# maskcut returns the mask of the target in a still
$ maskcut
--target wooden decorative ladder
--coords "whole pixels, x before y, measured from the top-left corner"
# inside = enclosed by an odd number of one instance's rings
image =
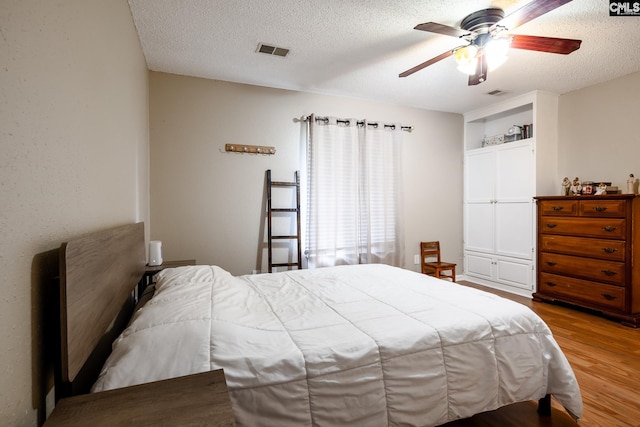
[[[267,203],[268,225],[268,272],[271,273],[274,267],[288,267],[289,270],[292,267],[302,268],[301,239],[300,208],[300,171],[295,171],[295,182],[286,182],[272,181],[271,176],[271,170],[266,170],[267,188]],[[297,248],[297,258],[296,262],[273,263],[273,240],[296,240]],[[273,235],[272,221],[273,217],[273,213],[294,214],[295,212],[297,234],[293,235]],[[278,187],[295,188],[295,202],[296,206],[291,208],[272,208],[272,187]]]

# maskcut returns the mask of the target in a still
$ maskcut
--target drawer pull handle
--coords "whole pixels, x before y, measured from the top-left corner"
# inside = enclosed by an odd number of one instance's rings
[[[549,228],[554,228],[558,225],[554,223],[548,223],[545,225]]]
[[[551,261],[547,261],[546,263],[550,266],[554,266],[558,263]]]
[[[604,251],[607,253],[611,254],[615,252],[617,250],[614,248],[610,248],[607,247],[603,248],[603,252]]]
[[[561,211],[563,208],[563,206],[554,206],[551,208],[555,211]]]
[[[558,286],[553,282],[547,281],[546,283],[548,286],[553,287]]]
[[[603,297],[607,300],[611,301],[615,299],[616,299],[616,297],[612,295],[608,294],[602,294]]]
[[[601,272],[607,276],[613,276],[617,274],[616,272],[608,270],[601,270]]]
[[[604,225],[603,230],[608,232],[612,232],[618,229],[616,228],[618,227],[612,226],[605,226]]]
[[[593,209],[598,212],[603,212],[607,210],[607,208],[603,206],[597,206]]]

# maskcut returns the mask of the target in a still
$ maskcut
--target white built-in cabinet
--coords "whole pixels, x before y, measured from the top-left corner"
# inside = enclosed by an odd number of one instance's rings
[[[486,108],[465,114],[464,197],[464,275],[467,280],[529,297],[534,291],[536,241],[535,237],[536,223],[534,196],[556,194],[556,186],[557,142],[557,95],[542,92],[535,92],[506,100]],[[517,141],[482,147],[483,138],[506,133],[510,126],[532,124],[532,137]]]

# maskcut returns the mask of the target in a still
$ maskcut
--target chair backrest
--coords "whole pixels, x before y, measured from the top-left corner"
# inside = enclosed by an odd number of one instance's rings
[[[440,245],[439,241],[435,241],[431,242],[420,242],[421,252],[421,258],[424,262],[425,258],[430,258],[435,257],[437,258],[437,262],[441,262]]]

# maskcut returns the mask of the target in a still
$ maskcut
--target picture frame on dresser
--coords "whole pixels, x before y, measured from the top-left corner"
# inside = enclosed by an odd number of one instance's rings
[[[618,320],[625,326],[640,327],[640,242],[640,224],[640,197],[630,194],[591,196],[535,196],[537,207],[537,256],[536,291],[533,295],[534,300],[551,302],[557,301],[592,310],[606,317]]]

